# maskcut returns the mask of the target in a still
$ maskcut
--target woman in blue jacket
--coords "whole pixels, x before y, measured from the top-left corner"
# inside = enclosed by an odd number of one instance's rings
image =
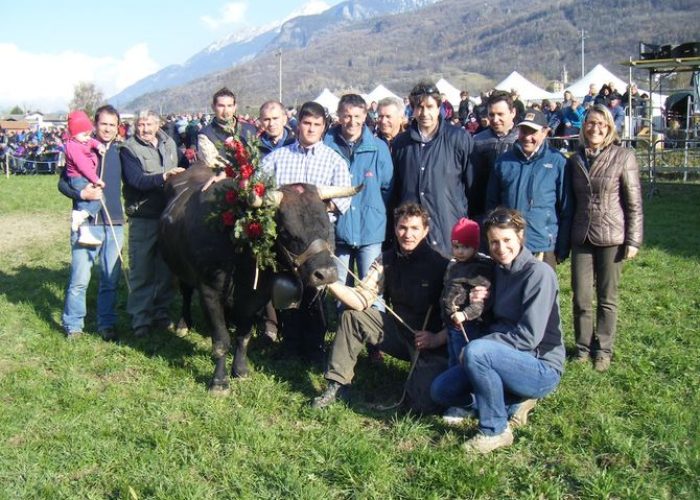
[[[558,385],[563,371],[565,351],[560,322],[559,289],[556,275],[550,266],[536,259],[524,245],[526,221],[518,211],[499,207],[488,215],[484,223],[491,256],[497,264],[491,300],[493,319],[479,338],[473,339],[463,348],[460,364],[450,368],[433,381],[431,396],[438,403],[447,407],[461,406],[472,401],[479,420],[479,432],[463,445],[467,451],[485,453],[513,444],[512,428],[525,424],[537,398],[541,398],[553,391]],[[471,300],[484,300],[486,292],[477,288],[471,295]]]

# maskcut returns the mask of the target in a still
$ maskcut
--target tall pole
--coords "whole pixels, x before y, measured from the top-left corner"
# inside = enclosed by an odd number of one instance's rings
[[[581,33],[581,76],[582,78],[585,74],[585,32],[582,28]]]
[[[281,104],[282,100],[282,52],[281,48],[279,48],[277,54],[279,58],[279,101]]]

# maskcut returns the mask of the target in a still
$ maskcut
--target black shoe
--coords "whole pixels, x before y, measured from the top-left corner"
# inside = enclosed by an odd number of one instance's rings
[[[334,381],[329,381],[328,385],[322,395],[314,398],[311,404],[312,408],[317,409],[324,408],[334,403],[342,396],[345,386]]]
[[[153,322],[152,324],[153,328],[165,330],[171,333],[175,333],[177,328],[176,324],[171,320],[167,318],[163,318]]]
[[[103,329],[99,332],[103,340],[108,341],[113,341],[117,340],[118,336],[118,335],[115,329],[111,327],[108,327]]]

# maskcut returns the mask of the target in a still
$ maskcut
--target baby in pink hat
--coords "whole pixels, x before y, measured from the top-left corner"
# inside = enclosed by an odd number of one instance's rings
[[[68,115],[68,129],[70,137],[65,146],[66,166],[66,174],[70,185],[79,191],[91,184],[98,187],[104,188],[105,184],[100,178],[97,173],[98,158],[97,153],[104,154],[105,146],[91,136],[93,129],[93,124],[84,111],[74,111]],[[90,218],[94,219],[100,209],[100,200],[90,201],[74,201],[71,219],[71,230],[78,233],[78,244],[91,247],[100,245],[101,241],[92,234],[86,221]]]

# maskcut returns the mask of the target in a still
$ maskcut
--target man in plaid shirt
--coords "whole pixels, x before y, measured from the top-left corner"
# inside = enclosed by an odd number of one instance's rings
[[[302,105],[298,116],[297,141],[290,145],[277,149],[265,157],[261,164],[262,170],[273,175],[278,186],[295,183],[306,183],[318,186],[351,186],[351,177],[347,163],[341,156],[323,143],[323,136],[326,129],[326,112],[320,104],[313,102],[308,102]],[[306,288],[300,309],[283,311],[280,315],[284,348],[286,352],[322,366],[324,359],[324,340],[326,329],[322,305],[315,288]],[[329,217],[334,223],[338,213],[344,213],[350,206],[350,198],[333,198],[329,203]],[[332,239],[335,232],[333,227]]]
[[[351,186],[351,177],[346,161],[337,153],[323,143],[323,137],[326,127],[325,109],[319,104],[314,102],[306,102],[299,111],[297,141],[292,144],[274,151],[264,158],[261,165],[262,170],[274,175],[277,186],[295,183],[306,183],[318,186]],[[337,212],[344,213],[350,206],[351,198],[333,198],[330,212],[332,222]]]

